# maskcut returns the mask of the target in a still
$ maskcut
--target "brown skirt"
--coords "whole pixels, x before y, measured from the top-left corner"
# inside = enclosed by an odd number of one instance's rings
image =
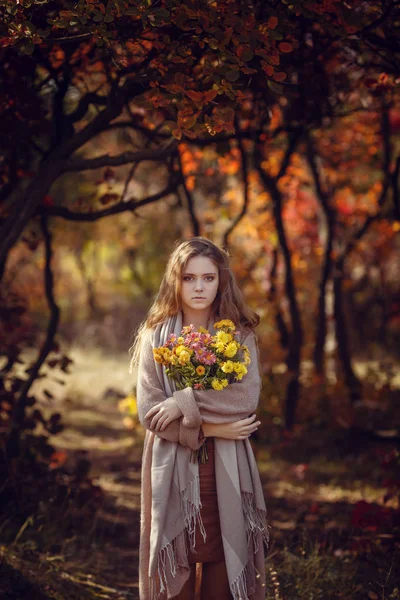
[[[188,551],[188,559],[190,564],[208,562],[218,562],[224,560],[224,553],[220,527],[215,474],[214,441],[214,437],[209,437],[205,442],[209,459],[204,463],[199,463],[200,493],[202,506],[200,511],[206,534],[206,541],[204,542],[199,526],[196,524],[196,552]]]

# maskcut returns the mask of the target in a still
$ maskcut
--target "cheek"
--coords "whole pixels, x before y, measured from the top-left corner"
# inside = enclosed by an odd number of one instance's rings
[[[216,294],[218,290],[219,286],[219,282],[217,281],[216,281],[212,283],[212,288],[211,288],[214,293]]]

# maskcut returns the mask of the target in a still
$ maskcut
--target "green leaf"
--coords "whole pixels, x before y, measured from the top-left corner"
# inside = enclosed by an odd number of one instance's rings
[[[23,50],[24,54],[31,55],[33,52],[35,48],[35,44],[33,42],[29,41],[24,45]]]
[[[284,90],[284,87],[280,84],[271,80],[268,80],[268,87],[275,93],[279,94],[283,94]]]
[[[51,31],[42,29],[37,29],[36,34],[42,38],[45,38],[49,36]]]
[[[104,23],[109,23],[113,22],[115,18],[113,14],[109,13],[107,13],[104,18]]]
[[[237,81],[238,80],[240,76],[240,72],[236,70],[230,70],[225,73],[225,77],[228,81],[233,82]]]
[[[253,57],[253,51],[249,48],[244,48],[240,58],[244,61],[246,62],[251,60]]]
[[[102,15],[104,14],[99,11],[94,11],[92,18],[94,22],[100,22],[102,21],[104,16]]]
[[[154,12],[155,15],[158,19],[167,20],[170,18],[170,14],[168,10],[164,8],[160,8]]]

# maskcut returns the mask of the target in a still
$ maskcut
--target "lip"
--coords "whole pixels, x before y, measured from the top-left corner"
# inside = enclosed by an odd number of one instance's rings
[[[193,300],[203,300],[207,298],[204,297],[192,297]]]

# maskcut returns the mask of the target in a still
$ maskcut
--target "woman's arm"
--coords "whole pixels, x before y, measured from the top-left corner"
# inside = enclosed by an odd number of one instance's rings
[[[253,432],[257,430],[260,423],[260,421],[256,421],[256,415],[254,414],[247,418],[230,423],[221,423],[217,424],[211,423],[203,423],[202,428],[205,437],[217,437],[235,440],[248,438]]]
[[[197,449],[205,442],[201,430],[201,417],[194,398],[182,398],[178,405],[183,416],[173,421],[162,431],[155,431],[150,428],[152,418],[146,418],[146,414],[158,404],[163,403],[167,397],[159,382],[153,352],[153,331],[150,330],[144,333],[141,346],[138,369],[136,393],[139,421],[146,428],[152,430],[160,437],[172,442],[177,442],[192,449]]]

